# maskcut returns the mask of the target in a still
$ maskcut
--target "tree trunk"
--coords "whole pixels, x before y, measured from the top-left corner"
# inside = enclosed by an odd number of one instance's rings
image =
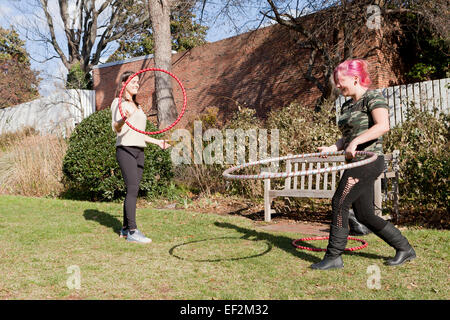
[[[155,44],[155,54],[154,52],[155,67],[163,69],[167,71],[171,71],[171,42],[170,19],[170,10],[171,0],[148,0],[149,12],[152,25],[153,33]],[[164,72],[155,72],[155,85],[156,95],[158,126],[160,130],[168,126],[176,120],[178,114],[176,108],[173,96],[172,77]]]
[[[330,76],[326,76],[324,87],[321,97],[318,98],[315,103],[315,111],[320,111],[322,106],[326,101],[331,102],[329,101],[334,101],[339,97],[340,93],[339,91],[334,84],[333,79],[332,81],[333,74]]]

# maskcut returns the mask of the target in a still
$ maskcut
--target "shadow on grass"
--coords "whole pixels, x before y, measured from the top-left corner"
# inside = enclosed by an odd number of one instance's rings
[[[274,246],[279,248],[301,259],[314,263],[318,262],[322,260],[323,256],[318,257],[312,254],[309,254],[308,251],[302,250],[295,248],[292,244],[293,238],[288,237],[280,235],[273,235],[268,233],[255,231],[250,229],[240,227],[236,225],[228,223],[214,222],[217,227],[232,229],[238,232],[243,234],[242,238],[245,239],[251,238],[255,238],[259,240],[266,240]],[[356,255],[370,259],[380,259],[386,257],[370,253],[360,252],[354,252],[345,252],[344,255],[349,255],[347,254]],[[302,241],[297,241],[296,244],[313,248],[317,248],[310,243]]]
[[[70,187],[69,188],[65,190],[58,195],[58,198],[66,200],[85,201],[93,201],[92,197],[88,192]]]
[[[99,223],[104,226],[111,228],[115,233],[119,233],[122,227],[122,223],[117,218],[112,215],[108,213],[104,212],[94,209],[89,209],[85,210],[83,215],[86,220],[90,220],[95,221]]]
[[[197,243],[204,242],[219,240],[233,240],[238,239],[242,240],[255,241],[253,242],[259,241],[259,239],[255,240],[242,238],[243,237],[219,237],[215,238],[191,241],[180,244],[173,247],[169,250],[169,254],[178,259],[183,260],[198,262],[209,262],[230,261],[234,261],[253,258],[258,257],[264,255],[272,250],[272,246],[269,242],[265,241],[264,242],[267,247],[263,252],[251,255],[240,257],[225,258],[209,259],[188,259],[174,253],[177,248],[188,245]]]

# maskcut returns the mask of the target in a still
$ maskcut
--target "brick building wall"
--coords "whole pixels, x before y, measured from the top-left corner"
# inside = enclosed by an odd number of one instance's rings
[[[187,112],[178,126],[182,127],[210,107],[217,107],[219,112],[219,120],[237,109],[237,104],[255,109],[258,116],[263,117],[272,109],[280,108],[295,100],[310,107],[320,95],[319,90],[309,81],[304,78],[303,74],[306,70],[309,54],[301,53],[295,43],[299,34],[277,24],[240,35],[194,48],[186,52],[177,53],[172,56],[172,72],[183,82],[187,95]],[[119,63],[96,67],[93,71],[94,89],[96,93],[96,106],[97,110],[109,107],[113,99],[121,73],[128,70],[135,71],[155,66],[152,57],[124,60]],[[386,54],[377,49],[368,59],[374,88],[386,87],[398,83],[398,75],[395,71],[396,58],[392,49]],[[142,74],[138,100],[147,111],[153,108],[154,80],[151,72]],[[174,96],[179,112],[182,105],[182,96],[177,84],[174,80]],[[355,50],[355,56],[364,54],[365,46]]]

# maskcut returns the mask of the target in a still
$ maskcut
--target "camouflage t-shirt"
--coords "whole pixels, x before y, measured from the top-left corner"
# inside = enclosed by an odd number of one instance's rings
[[[342,105],[340,115],[339,114],[338,126],[342,134],[344,141],[344,150],[354,138],[360,135],[374,125],[374,121],[371,112],[377,108],[385,108],[389,111],[389,107],[386,100],[382,94],[374,90],[367,90],[366,92],[356,103],[351,99],[347,101]],[[377,139],[375,139],[359,145],[358,144],[357,151],[367,151],[374,152],[379,155],[383,154],[382,136]]]

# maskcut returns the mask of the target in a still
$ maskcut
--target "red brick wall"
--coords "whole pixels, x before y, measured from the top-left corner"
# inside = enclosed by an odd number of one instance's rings
[[[280,108],[295,100],[310,106],[320,95],[319,90],[302,76],[306,68],[309,55],[299,52],[294,43],[299,34],[278,25],[275,25],[213,43],[209,43],[186,52],[174,54],[172,58],[173,64],[172,72],[180,79],[186,90],[188,102],[186,114],[180,123],[181,127],[209,107],[218,107],[220,118],[237,109],[236,103],[256,109],[258,116],[264,117],[271,109]],[[114,98],[119,76],[123,72],[127,70],[136,71],[154,66],[153,58],[126,63],[113,66],[94,69],[93,76],[97,110],[108,107]],[[393,61],[377,50],[374,55],[368,58],[374,87],[386,87],[399,81],[391,68]],[[138,100],[148,109],[152,108],[153,79],[148,71],[141,79],[141,86]],[[174,94],[179,112],[182,105],[182,97],[178,85],[174,81]]]

